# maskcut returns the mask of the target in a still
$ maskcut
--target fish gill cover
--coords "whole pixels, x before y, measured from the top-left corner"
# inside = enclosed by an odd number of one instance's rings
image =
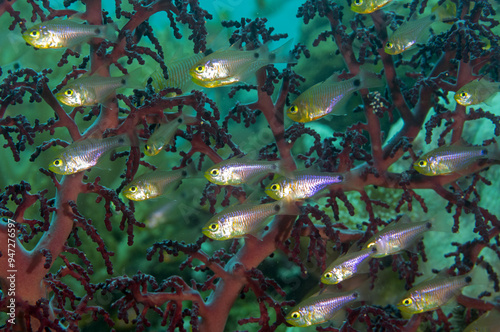
[[[442,1],[314,0],[302,2],[260,1],[247,5],[242,1],[147,0],[143,1],[11,1],[0,2],[1,53],[0,120],[2,142],[0,177],[0,329],[8,331],[225,331],[293,331],[295,325],[318,331],[462,331],[477,318],[499,309],[499,243],[500,223],[498,149],[500,119],[496,106],[499,76],[498,2],[453,0]],[[205,175],[223,171],[236,178],[225,181],[235,186],[207,182]],[[468,107],[455,103],[454,93],[461,90],[481,102]],[[225,241],[212,240],[201,233],[207,222],[206,231],[224,226]],[[338,274],[342,282],[328,287],[320,282],[323,274]],[[439,173],[418,172],[421,161],[448,171]],[[154,131],[158,152],[146,154]],[[327,271],[327,266],[337,261],[344,265]],[[265,192],[280,192],[277,202]],[[479,85],[489,89],[466,88],[479,80]],[[418,303],[419,310],[399,310]],[[390,254],[376,255],[386,245]],[[127,199],[140,192],[141,200]],[[218,222],[208,223],[216,214]],[[368,241],[377,237],[377,246]]]

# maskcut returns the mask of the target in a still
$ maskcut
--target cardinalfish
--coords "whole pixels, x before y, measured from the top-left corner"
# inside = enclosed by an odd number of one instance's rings
[[[60,155],[52,161],[49,166],[49,170],[55,173],[64,175],[73,174],[95,166],[100,158],[109,151],[120,147],[130,145],[130,140],[125,134],[102,139],[90,138],[76,142],[66,147]]]
[[[217,51],[205,57],[192,66],[189,72],[194,82],[199,85],[204,87],[211,88],[242,82],[252,77],[258,69],[273,63],[296,63],[297,61],[290,51],[292,40],[291,40],[273,51],[269,51],[267,42],[257,49],[249,51],[244,51],[239,49],[241,43],[235,43],[229,48]]]
[[[140,87],[140,85],[137,81],[139,76],[135,70],[133,73],[119,77],[105,77],[95,74],[90,76],[85,74],[71,82],[61,89],[61,92],[56,94],[56,98],[63,104],[74,107],[83,106],[93,106],[107,101],[117,89],[126,88],[133,88]]]
[[[457,103],[464,106],[476,105],[486,101],[494,96],[498,92],[500,91],[500,82],[494,82],[488,81],[484,79],[480,79],[469,82],[458,90],[455,94],[454,98]]]
[[[370,248],[354,252],[349,252],[346,254],[339,257],[327,267],[321,278],[321,282],[325,284],[337,284],[351,277],[357,273],[364,273],[368,272],[368,263],[378,249],[375,246]]]
[[[382,257],[398,253],[403,250],[409,250],[411,246],[422,238],[424,233],[430,230],[435,231],[444,231],[446,228],[446,224],[442,223],[438,226],[436,222],[427,221],[413,222],[407,216],[403,216],[399,221],[392,223],[376,234],[366,242],[364,249],[376,248],[376,251],[371,255],[374,257]]]
[[[286,322],[297,327],[305,327],[326,322],[330,320],[340,313],[347,306],[357,301],[361,301],[360,293],[356,291],[352,291],[352,292],[338,293],[327,292],[319,295],[313,296],[303,301],[293,308],[289,314],[285,318]]]
[[[152,81],[152,86],[156,93],[167,88],[175,88],[180,89],[185,94],[194,84],[191,76],[189,73],[190,68],[194,66],[198,62],[205,56],[202,52],[179,60],[174,61],[168,65],[168,79],[165,79],[161,68],[156,69],[151,75]]]
[[[470,271],[468,274],[451,277],[436,277],[418,284],[407,292],[396,306],[404,313],[410,315],[434,310],[445,304],[460,293],[461,289],[471,284],[472,279]]]
[[[457,143],[455,144],[442,146],[427,153],[414,162],[413,167],[420,173],[427,176],[432,176],[445,175],[453,173],[460,173],[466,171],[467,168],[478,161],[488,159],[496,161],[500,161],[500,155],[496,147],[478,146],[465,146],[464,143]]]
[[[351,10],[357,13],[364,14],[368,14],[376,11],[389,4],[392,0],[353,0],[351,4]]]
[[[61,19],[56,19],[40,23],[32,27],[23,33],[24,40],[29,44],[35,47],[43,49],[56,48],[74,48],[85,42],[89,41],[93,38],[100,38],[115,42],[117,38],[116,34],[117,26],[113,24],[101,25],[94,25],[84,24],[78,19],[73,17],[65,20]]]
[[[316,120],[330,114],[342,115],[346,113],[342,106],[353,93],[361,89],[379,87],[383,85],[382,80],[378,78],[376,74],[361,69],[360,73],[353,78],[343,81],[337,81],[337,74],[333,75],[325,81],[317,84],[308,89],[295,100],[287,111],[288,117],[294,121],[299,122],[308,122]]]
[[[229,207],[225,209],[210,219],[202,229],[202,233],[208,237],[215,240],[224,240],[241,237],[250,234],[256,236],[266,225],[265,221],[270,217],[276,215],[296,215],[300,214],[299,208],[295,205],[293,201],[285,200],[263,204],[256,204],[246,203]]]
[[[318,172],[305,170],[292,173],[290,176],[281,176],[275,177],[269,185],[265,188],[265,192],[272,198],[276,200],[284,198],[295,200],[305,199],[312,197],[322,190],[331,185],[336,184],[344,183],[344,175],[337,173]]]
[[[392,55],[399,54],[413,47],[419,42],[424,42],[426,38],[426,34],[430,26],[435,22],[448,20],[454,18],[456,14],[456,6],[451,2],[447,2],[436,8],[432,14],[421,18],[416,18],[415,14],[411,17],[409,21],[405,21],[389,38],[385,46],[385,52]]]
[[[123,195],[130,200],[139,201],[155,198],[164,194],[170,189],[174,189],[178,187],[183,179],[196,175],[196,171],[193,165],[186,168],[170,171],[157,171],[159,170],[144,174],[136,178],[123,189]]]
[[[283,166],[281,161],[252,161],[248,156],[242,157],[237,156],[221,162],[213,166],[205,172],[205,177],[212,183],[220,185],[239,185],[245,183],[250,183],[270,173],[283,173]]]
[[[152,135],[148,140],[144,148],[145,155],[150,156],[154,156],[158,154],[167,144],[171,144],[173,140],[175,134],[180,125],[186,124],[189,125],[197,122],[197,119],[194,117],[187,116],[183,114],[175,119],[165,124],[163,124],[156,128]]]

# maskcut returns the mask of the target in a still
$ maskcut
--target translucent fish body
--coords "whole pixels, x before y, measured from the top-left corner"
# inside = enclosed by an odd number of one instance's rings
[[[49,166],[49,170],[55,173],[64,175],[73,174],[95,166],[102,155],[111,150],[129,144],[129,138],[125,135],[116,136],[102,139],[89,138],[85,140],[76,142],[66,147],[63,151]]]
[[[486,159],[488,158],[496,160],[500,159],[498,155],[489,151],[487,147],[481,146],[462,146],[458,144],[443,146],[429,152],[420,157],[412,166],[420,173],[427,176],[447,175],[448,174],[463,171],[472,164],[481,159]]]
[[[426,33],[432,23],[434,23],[438,18],[436,14],[431,14],[431,15],[414,20],[406,21],[389,37],[388,41],[385,46],[385,52],[394,55],[399,54],[409,49],[422,39],[424,33]]]
[[[459,294],[462,288],[470,284],[472,280],[468,274],[454,277],[434,278],[419,284],[408,291],[403,298],[397,305],[400,310],[408,314],[415,314],[437,309],[455,296]]]
[[[144,148],[145,155],[149,156],[153,156],[158,154],[165,146],[173,141],[174,136],[180,125],[185,124],[190,124],[196,122],[196,118],[182,115],[177,118],[165,124],[163,124],[156,128],[155,130],[148,140]]]
[[[497,309],[493,309],[484,314],[479,318],[466,327],[463,332],[498,332],[500,319],[500,313]]]
[[[205,172],[205,177],[211,182],[220,185],[239,185],[266,175],[267,174],[281,172],[280,161],[254,161],[247,158],[235,157],[221,162],[213,166]]]
[[[123,189],[123,195],[130,200],[141,201],[154,198],[164,194],[167,188],[176,188],[182,179],[188,176],[186,169],[178,169],[180,170],[168,171],[155,171],[144,174],[136,178]]]
[[[376,251],[372,248],[368,248],[360,251],[349,253],[339,257],[327,267],[321,278],[321,282],[325,284],[336,284],[345,280],[351,277],[355,274],[360,272],[360,267],[362,264],[366,264]]]
[[[244,204],[232,206],[227,208],[210,219],[202,229],[202,233],[208,237],[217,240],[225,240],[244,236],[247,234],[254,234],[265,226],[265,221],[268,217],[280,214],[287,214],[285,203],[282,201],[264,204]]]
[[[418,240],[420,239],[425,232],[432,229],[433,225],[430,221],[414,222],[405,222],[401,221],[389,225],[369,239],[364,247],[368,249],[375,246],[376,250],[372,257],[382,257],[395,254],[403,250],[407,249]]]
[[[92,25],[79,23],[75,20],[69,19],[65,20],[59,19],[43,22],[32,27],[23,33],[24,40],[29,44],[35,47],[43,49],[72,47],[88,41],[94,37],[106,39],[112,41],[116,41],[116,26],[112,25]]]
[[[298,98],[294,100],[287,112],[288,117],[294,121],[299,122],[308,122],[316,120],[330,114],[345,114],[345,110],[341,107],[344,103],[354,92],[364,88],[370,88],[382,85],[382,82],[375,74],[362,70],[361,73],[350,79],[343,81],[336,81],[336,76],[333,76],[324,82],[315,85],[303,92]]]
[[[83,77],[78,78],[62,88],[61,92],[56,94],[56,98],[62,103],[72,107],[85,106],[92,106],[106,101],[110,95],[120,88],[128,87],[129,74],[121,77],[104,77],[97,75],[88,76],[84,75]]]
[[[152,85],[155,91],[158,92],[167,88],[179,88],[183,93],[187,93],[189,89],[193,86],[192,78],[189,72],[190,68],[192,67],[206,55],[201,53],[172,62],[167,66],[168,70],[168,79],[165,79],[163,75],[163,71],[160,67],[152,73],[151,76],[153,80]]]
[[[353,0],[351,4],[351,10],[357,13],[364,14],[368,14],[380,9],[390,3],[393,0]]]
[[[314,296],[303,301],[293,308],[289,314],[284,319],[290,324],[297,327],[304,327],[323,323],[331,319],[345,307],[359,298],[359,294],[356,292],[349,292],[347,293],[340,293],[334,294],[330,293]]]
[[[290,47],[289,41],[279,48],[269,53],[267,44],[262,45],[259,49],[248,51],[239,50],[236,44],[227,49],[217,51],[205,57],[199,61],[190,69],[190,73],[195,83],[201,86],[210,88],[223,86],[243,81],[251,76],[259,69],[271,63],[276,63],[297,62],[288,52]]]
[[[280,176],[275,179],[265,188],[265,192],[274,199],[279,199],[286,198],[296,200],[309,198],[313,196],[330,185],[341,183],[345,180],[343,174],[300,171],[292,174],[293,178],[289,177]]]
[[[500,82],[491,82],[484,79],[479,80],[475,80],[468,83],[459,89],[455,94],[454,98],[458,104],[465,106],[475,105],[486,101],[495,94],[500,91]]]

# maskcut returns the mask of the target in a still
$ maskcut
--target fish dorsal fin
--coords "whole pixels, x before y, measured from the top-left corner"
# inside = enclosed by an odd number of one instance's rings
[[[399,225],[407,224],[411,224],[412,222],[412,221],[409,216],[405,214],[406,215],[403,215],[399,220],[398,219],[396,223]]]
[[[330,84],[337,83],[341,81],[339,77],[342,73],[340,72],[334,72],[333,74],[326,79],[321,83],[319,84],[325,83]]]

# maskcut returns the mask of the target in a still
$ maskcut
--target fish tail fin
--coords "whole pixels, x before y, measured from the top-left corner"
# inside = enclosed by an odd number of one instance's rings
[[[359,89],[366,89],[385,86],[384,85],[384,81],[375,73],[367,70],[363,67],[360,68],[360,73],[358,74],[359,80]],[[355,80],[355,84],[356,86],[356,82]]]
[[[192,162],[187,165],[187,166],[183,168],[183,175],[182,173],[183,178],[189,178],[196,177],[200,174],[199,173],[194,162]]]
[[[277,214],[280,215],[298,215],[302,214],[302,212],[300,208],[295,204],[295,200],[285,198],[283,199],[282,199],[277,202],[278,204],[279,210]]]
[[[122,81],[123,87],[134,89],[143,89],[144,87],[144,77],[148,75],[143,75],[143,72],[142,68],[138,68],[130,72],[129,73],[129,74],[122,76],[123,82]]]
[[[434,21],[435,20],[444,22],[452,20],[456,18],[457,10],[456,6],[453,2],[449,1],[445,1],[442,5],[433,7],[432,10],[433,14],[430,16],[435,15]]]
[[[267,55],[269,59],[270,63],[297,63],[297,59],[294,56],[291,51],[293,47],[293,39],[290,39],[281,46],[270,52],[267,52]],[[265,44],[261,47],[267,47],[267,44]],[[264,52],[266,52],[266,48],[265,50],[264,48]]]
[[[195,117],[182,114],[183,115],[179,118],[183,121],[179,124],[191,125],[195,124],[199,122],[198,118]]]
[[[448,221],[444,220],[440,220],[433,218],[433,219],[426,221],[426,227],[427,225],[429,231],[440,232],[450,232],[452,227],[452,226]]]
[[[107,40],[111,42],[116,43],[118,39],[118,37],[117,33],[119,29],[116,23],[109,23],[111,24],[106,24],[101,26],[100,28],[100,32],[98,35],[99,37]]]
[[[499,145],[497,141],[496,141],[492,144],[491,144],[486,147],[485,146],[485,151],[488,157],[488,159],[495,161],[500,161],[500,149]]]

